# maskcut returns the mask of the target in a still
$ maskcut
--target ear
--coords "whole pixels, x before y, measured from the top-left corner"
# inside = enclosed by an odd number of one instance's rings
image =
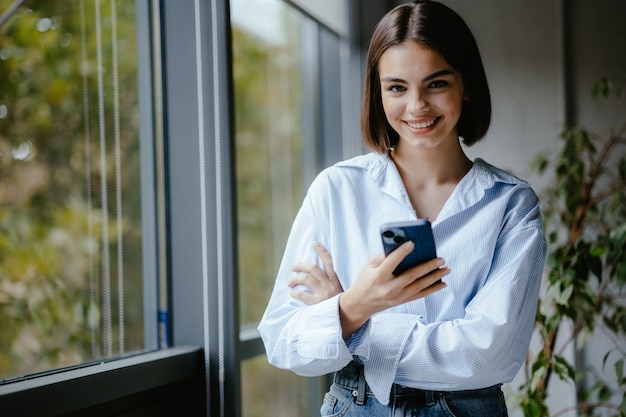
[[[463,95],[463,101],[469,103],[471,100],[471,93],[468,88],[464,88]]]

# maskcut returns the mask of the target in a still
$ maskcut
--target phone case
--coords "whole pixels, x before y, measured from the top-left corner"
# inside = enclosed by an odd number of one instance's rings
[[[437,257],[435,244],[430,222],[422,219],[412,221],[382,224],[380,231],[385,255],[389,254],[407,240],[411,240],[415,244],[413,251],[405,257],[393,272],[394,275],[399,275],[408,269],[414,266]]]

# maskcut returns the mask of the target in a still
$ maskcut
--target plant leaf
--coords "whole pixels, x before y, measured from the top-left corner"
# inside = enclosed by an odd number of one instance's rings
[[[616,375],[617,382],[621,385],[624,384],[624,358],[617,360],[614,366]]]
[[[559,355],[554,355],[555,362],[553,367],[555,372],[557,373],[562,380],[567,381],[568,379],[575,382],[575,376],[576,372],[574,367],[563,357]]]

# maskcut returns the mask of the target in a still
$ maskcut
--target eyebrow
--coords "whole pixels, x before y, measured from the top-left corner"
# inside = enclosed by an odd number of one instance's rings
[[[454,73],[453,71],[448,69],[444,69],[431,74],[426,77],[422,79],[422,83],[424,83],[441,76],[449,75]],[[381,82],[388,83],[401,83],[408,84],[408,82],[400,78],[390,76],[388,77],[381,78]]]
[[[448,69],[444,69],[436,72],[422,79],[422,83],[427,82],[431,80],[439,77],[442,76],[450,75],[454,73],[453,71]]]

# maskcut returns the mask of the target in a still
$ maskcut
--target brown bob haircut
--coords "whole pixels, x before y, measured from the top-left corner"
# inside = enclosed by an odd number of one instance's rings
[[[372,36],[367,56],[364,91],[361,112],[361,126],[364,142],[370,149],[384,154],[397,145],[399,137],[396,131],[389,125],[382,106],[379,66],[380,57],[389,48],[411,40],[438,52],[461,75],[467,99],[463,103],[463,109],[457,125],[457,131],[464,144],[470,146],[482,139],[488,130],[491,119],[491,103],[489,89],[481,57],[474,36],[462,18],[455,12],[443,4],[428,0],[418,0],[413,2],[399,5],[385,15],[377,25]]]

